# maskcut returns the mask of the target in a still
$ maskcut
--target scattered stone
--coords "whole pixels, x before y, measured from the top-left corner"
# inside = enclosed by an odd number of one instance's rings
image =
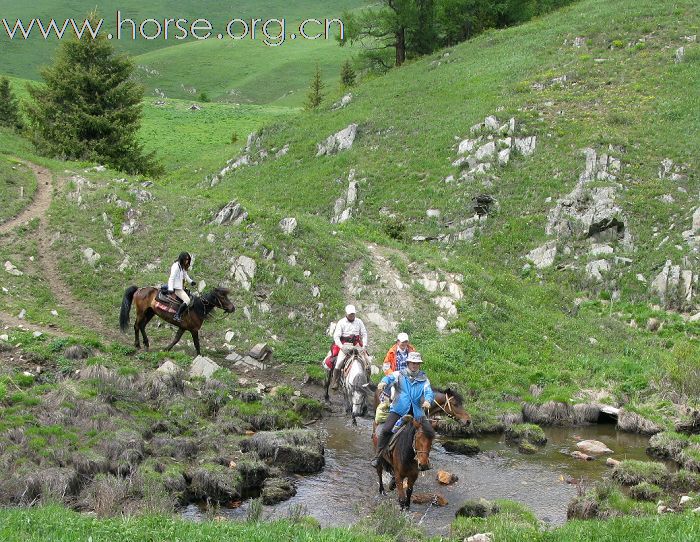
[[[284,218],[279,222],[279,226],[283,233],[289,235],[294,232],[297,226],[297,220],[293,216],[289,218]]]
[[[95,267],[101,258],[101,256],[91,248],[86,248],[82,254],[87,263],[93,267]]]
[[[573,43],[574,47],[579,48],[584,46],[586,38],[584,37],[576,37],[573,41]]]
[[[26,315],[26,309],[21,309],[19,314],[18,315],[18,319],[23,320],[25,319]]]
[[[607,273],[611,270],[610,261],[601,259],[590,262],[586,265],[586,273],[588,277],[593,280],[599,281],[603,281],[603,273]]]
[[[536,136],[530,136],[523,138],[515,138],[515,146],[516,150],[520,152],[524,156],[529,156],[533,154],[535,150],[536,144]]]
[[[359,181],[355,181],[355,170],[351,169],[348,175],[348,188],[346,194],[337,199],[335,203],[331,223],[341,223],[345,222],[351,218],[353,209],[357,200],[357,197]]]
[[[419,504],[427,504],[431,503],[436,506],[443,507],[448,504],[448,500],[442,495],[438,493],[418,493],[412,495],[412,503]]]
[[[0,336],[0,341],[7,342],[9,341],[9,336],[7,334],[3,334],[1,335]]]
[[[613,451],[603,443],[599,441],[593,440],[585,440],[577,443],[576,447],[587,454],[596,455],[613,453]]]
[[[334,154],[341,151],[351,148],[357,135],[357,124],[350,124],[348,127],[328,137],[326,141],[317,145],[317,157]]]
[[[437,474],[437,479],[440,484],[446,485],[450,485],[458,481],[458,477],[454,474],[443,470],[439,470]]]
[[[557,253],[557,245],[556,241],[549,241],[543,245],[529,252],[527,258],[539,269],[543,269],[551,266],[553,263]]]
[[[157,372],[165,374],[176,374],[180,372],[180,368],[171,360],[167,360],[157,368],[156,371]],[[194,365],[193,368],[194,370]]]
[[[681,496],[679,503],[681,506],[693,500],[690,496],[686,495],[682,495],[684,496]]]
[[[674,59],[675,63],[679,63],[683,61],[685,53],[685,47],[682,46],[676,50]]]
[[[609,457],[606,460],[606,466],[613,468],[620,464],[620,461]]]
[[[16,268],[10,261],[6,261],[4,264],[5,271],[9,274],[15,276],[22,276],[24,273]]]
[[[574,451],[570,454],[573,458],[588,461],[595,459],[591,456],[579,451]]]
[[[230,271],[236,281],[240,283],[243,288],[247,291],[251,289],[251,284],[256,272],[256,262],[251,258],[242,254],[236,259],[231,267]]]
[[[234,351],[226,356],[225,360],[234,363],[242,360],[243,358],[244,357]],[[240,384],[243,385],[245,384]]]
[[[203,356],[197,356],[192,363],[192,365],[189,373],[191,377],[203,377],[207,379],[211,377],[221,367],[210,359]]]
[[[265,361],[271,358],[273,352],[271,347],[266,343],[258,343],[249,351],[249,356],[256,360],[261,361]]]
[[[339,101],[334,103],[332,107],[333,110],[335,110],[343,108],[349,104],[350,104],[353,98],[353,97],[352,93],[347,93],[349,94],[344,95]]]
[[[226,342],[229,343],[232,341],[235,335],[235,334],[233,331],[229,330],[227,330],[224,337]]]
[[[649,318],[646,325],[646,329],[651,332],[655,332],[659,330],[661,326],[661,321],[657,318],[651,317],[653,318]]]
[[[465,542],[492,542],[494,537],[493,533],[489,532],[487,533],[478,533],[467,538]]]
[[[235,200],[233,200],[227,204],[218,212],[209,224],[222,226],[225,225],[239,225],[248,218],[248,214],[242,206]]]
[[[440,210],[436,209],[428,209],[426,212],[427,217],[430,218],[438,218],[442,215],[441,214]]]

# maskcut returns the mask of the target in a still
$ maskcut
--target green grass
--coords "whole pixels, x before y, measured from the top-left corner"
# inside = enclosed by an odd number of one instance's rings
[[[240,41],[211,39],[200,41],[167,39],[124,39],[112,41],[117,49],[135,56],[137,76],[147,89],[149,96],[157,88],[174,98],[196,98],[203,90],[214,100],[261,104],[279,101],[297,106],[301,104],[316,63],[322,68],[324,79],[329,86],[338,82],[341,65],[351,54],[348,48],[342,49],[333,40],[291,40],[288,35],[297,31],[300,21],[311,18],[321,19],[339,17],[344,10],[359,8],[365,0],[333,0],[326,2],[307,0],[285,3],[274,0],[237,2],[235,6],[223,0],[210,1],[205,5],[189,0],[179,4],[175,10],[168,2],[161,0],[146,5],[135,0],[115,1],[103,0],[87,7],[64,0],[57,2],[38,0],[29,7],[19,4],[3,6],[2,17],[8,19],[12,27],[16,18],[23,18],[26,25],[33,16],[47,22],[53,17],[61,24],[65,18],[72,17],[82,21],[90,9],[96,8],[105,20],[103,31],[115,33],[117,9],[121,11],[122,19],[131,18],[138,24],[146,19],[184,18],[191,22],[198,18],[205,18],[213,24],[215,34],[224,31],[227,22],[234,18],[285,18],[287,39],[282,46],[268,47],[262,43],[260,27],[255,42],[249,38]],[[37,32],[27,41],[8,38],[3,29],[0,35],[3,50],[3,73],[29,79],[39,79],[39,67],[48,63],[58,43],[54,35],[46,41]],[[273,35],[279,32],[279,25],[271,25],[268,32]],[[309,25],[306,33],[313,33],[315,25]],[[125,25],[123,32],[130,34],[130,25]],[[155,27],[151,24],[145,30],[152,33]],[[193,96],[185,89],[197,88]],[[241,29],[237,25],[233,30],[240,35]]]
[[[19,163],[12,161],[0,156],[0,222],[3,222],[19,213],[31,200],[36,190],[36,178],[27,167]]]

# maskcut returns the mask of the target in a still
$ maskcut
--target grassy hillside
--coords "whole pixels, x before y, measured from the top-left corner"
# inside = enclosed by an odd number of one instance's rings
[[[138,187],[138,178],[126,184],[114,183],[114,174],[85,174],[95,185],[83,190],[81,206],[60,197],[52,209],[51,225],[63,233],[56,243],[70,287],[85,300],[95,291],[112,293],[95,300],[106,319],[118,304],[122,286],[162,281],[169,261],[184,247],[196,253],[195,275],[212,283],[231,280],[231,265],[240,253],[257,259],[258,269],[250,292],[236,288],[237,303],[252,315],[210,325],[211,344],[221,344],[217,334],[227,327],[236,328],[239,347],[275,336],[282,360],[312,363],[327,348],[321,332],[349,298],[343,274],[348,263],[360,261],[366,293],[378,289],[378,259],[369,257],[366,242],[383,244],[395,271],[410,288],[413,310],[400,315],[400,328],[409,330],[425,354],[436,382],[455,380],[480,403],[492,404],[494,413],[519,407],[501,399],[505,396],[537,401],[587,399],[581,388],[608,392],[610,402],[648,401],[679,363],[692,365],[696,358],[698,325],[647,305],[654,298],[647,285],[634,278],[640,272],[649,282],[667,259],[693,258],[681,235],[697,202],[697,155],[691,142],[698,140],[697,96],[676,89],[693,88],[698,79],[698,49],[682,39],[696,30],[700,17],[694,4],[680,2],[672,8],[651,3],[587,1],[518,28],[489,33],[459,47],[409,65],[358,87],[353,102],[344,109],[289,117],[264,131],[262,141],[267,149],[291,145],[287,156],[237,170],[211,190],[202,182],[211,162],[200,172],[198,147],[166,145],[154,131],[148,137],[175,169],[192,156],[191,172],[149,188],[155,199],[139,205],[129,190]],[[544,241],[547,215],[557,199],[570,191],[584,167],[583,147],[603,148],[624,146],[619,202],[627,217],[635,249],[615,243],[615,256],[629,257],[631,264],[616,265],[603,283],[586,278],[587,242],[572,240],[568,259],[559,251],[560,268],[523,270],[524,255]],[[521,134],[537,134],[539,144],[531,157],[515,157],[488,186],[475,181],[444,183],[446,176],[454,174],[455,138],[467,137],[471,126],[491,114],[516,119]],[[393,212],[406,228],[406,236],[453,231],[448,224],[469,217],[470,199],[485,192],[500,203],[471,243],[425,244],[396,241],[384,234],[385,212]],[[435,297],[414,281],[429,272],[463,274],[463,297],[448,335],[435,330]],[[344,192],[350,168],[358,171],[360,203],[352,222],[336,226],[328,225],[334,200]],[[360,125],[354,148],[329,157],[315,158],[316,143],[354,121]],[[217,227],[208,224],[218,209],[235,197],[250,214],[242,226]],[[666,157],[688,165],[688,177],[672,184],[657,177],[660,162]],[[124,211],[110,201],[118,198],[138,208],[140,229],[133,235],[120,235]],[[117,270],[124,257],[93,224],[104,212],[131,263],[124,272]],[[74,259],[87,246],[103,255],[98,270],[86,272]],[[300,226],[293,236],[283,235],[276,223],[285,216],[297,216]],[[202,150],[225,144],[228,130],[217,124],[217,137],[202,139]],[[666,322],[659,334],[628,326],[631,319],[642,329],[651,315]],[[165,109],[149,111],[146,127],[160,125],[168,132]],[[668,232],[670,240],[657,250],[652,228]],[[683,63],[673,63],[673,50],[685,42],[687,51]],[[674,203],[661,203],[656,196],[673,191]],[[528,393],[534,383],[545,391],[536,400]],[[358,295],[359,306],[372,304],[372,294]],[[426,218],[428,208],[440,209],[440,219]],[[565,74],[568,82],[537,86]],[[375,329],[376,338],[388,341],[391,333]],[[576,48],[571,41],[585,35],[585,47]],[[377,355],[388,344],[373,340]],[[612,290],[620,292],[620,300],[609,303]],[[203,112],[182,111],[187,120]],[[291,265],[287,257],[295,253],[298,265]]]
[[[2,414],[8,430],[36,425],[51,401],[74,396],[76,402],[104,396],[115,419],[138,430],[173,412],[196,415],[196,430],[209,437],[216,419],[201,410],[226,398],[200,383],[162,401],[181,401],[176,410],[143,405],[149,371],[166,358],[162,352],[134,353],[131,332],[118,343],[113,338],[124,287],[164,282],[170,264],[182,249],[195,254],[192,277],[231,286],[238,312],[206,322],[203,333],[204,350],[222,364],[229,347],[242,352],[261,340],[270,343],[286,375],[323,375],[318,363],[328,349],[327,326],[351,300],[370,327],[370,352],[381,358],[398,330],[409,332],[435,385],[455,382],[474,418],[475,431],[497,430],[524,413],[550,422],[546,412],[571,412],[574,404],[610,403],[642,416],[631,425],[656,424],[655,430],[673,428],[700,396],[700,322],[688,317],[698,311],[697,288],[676,307],[650,288],[668,259],[692,282],[700,270],[691,219],[700,205],[700,103],[700,46],[690,38],[700,30],[700,8],[689,0],[668,5],[648,0],[587,0],[517,28],[495,31],[360,84],[348,106],[333,111],[330,96],[319,112],[291,114],[288,108],[204,104],[203,111],[189,111],[187,101],[168,100],[164,107],[147,102],[142,138],[164,158],[169,174],[156,181],[34,156],[26,140],[0,129],[0,148],[5,159],[26,158],[52,169],[58,185],[45,225],[36,221],[1,240],[0,261],[9,260],[25,274],[5,277],[2,311],[15,316],[24,308],[28,324],[51,324],[76,336],[65,341],[16,332],[11,339],[42,360],[56,358],[56,375],[71,374],[84,362],[69,362],[56,354],[73,341],[89,344],[93,354],[83,365],[109,367],[99,378],[38,383],[21,379],[18,393],[10,387],[21,368],[9,369]],[[451,534],[457,539],[492,529],[505,539],[561,540],[628,539],[630,531],[692,538],[696,523],[688,516],[615,520],[610,523],[571,522],[560,530],[542,533],[524,516],[482,522],[458,519]],[[606,173],[585,181],[586,197],[575,204],[587,209],[597,189],[614,194],[615,219],[623,223],[624,236],[547,235],[547,224],[588,170]],[[537,137],[534,150],[513,151],[508,162],[470,179],[455,165],[460,141],[479,137],[470,128],[492,114],[502,123],[515,118],[514,138]],[[359,126],[352,148],[317,158],[317,144],[354,122]],[[64,289],[47,283],[41,267],[43,237],[47,237]],[[236,200],[248,213],[240,224],[214,225],[211,220],[224,205]],[[557,249],[551,266],[538,269],[525,256],[547,242]],[[359,192],[349,222],[334,223],[353,178]],[[7,512],[8,521],[27,525],[26,537],[42,537],[30,514]],[[251,162],[210,183],[212,175],[245,152]],[[236,270],[242,255],[256,261],[255,275],[246,282]],[[148,328],[154,347],[165,345],[173,330],[152,325]],[[83,440],[67,432],[50,436],[53,451]],[[583,148],[611,156],[602,169],[587,163]],[[682,457],[697,471],[697,441],[687,442]],[[617,489],[608,496],[614,514],[631,501]],[[265,401],[246,407],[230,400],[238,415],[259,415]],[[474,222],[476,196],[490,196],[489,211]],[[459,233],[472,226],[469,240],[414,241]],[[88,320],[60,301],[91,307],[98,318]],[[185,340],[173,359],[184,367],[193,351]],[[290,235],[280,230],[279,221],[291,216],[299,223]],[[506,138],[477,127],[482,144]],[[92,527],[89,519],[71,517],[78,534]],[[94,267],[82,255],[88,247],[101,255]],[[248,393],[222,377],[220,390]],[[259,131],[245,151],[247,130]],[[168,521],[153,528],[180,532]],[[50,519],[58,513],[51,508],[37,516]],[[204,404],[195,392],[209,393]]]
[[[341,63],[350,55],[349,49],[340,49],[334,40],[286,40],[282,46],[270,47],[263,44],[259,28],[255,42],[249,38],[241,41],[211,39],[200,41],[190,38],[186,40],[164,39],[123,39],[113,42],[118,49],[134,55],[138,76],[151,96],[156,88],[174,98],[190,98],[204,91],[213,99],[232,102],[261,104],[279,100],[297,106],[303,102],[303,95],[316,63],[322,68],[324,80],[329,84],[337,82]],[[299,23],[306,19],[337,18],[344,10],[356,8],[364,4],[364,0],[334,0],[322,3],[312,0],[284,3],[273,0],[259,2],[247,0],[233,4],[220,0],[210,1],[205,4],[189,1],[176,4],[161,0],[146,5],[132,0],[121,2],[107,0],[86,6],[66,1],[56,2],[42,0],[29,4],[19,4],[5,1],[0,3],[0,18],[6,18],[12,29],[17,18],[23,20],[26,26],[31,18],[38,18],[47,24],[52,17],[62,25],[66,18],[84,19],[88,10],[96,7],[104,22],[105,33],[115,31],[117,10],[121,11],[122,20],[129,18],[138,23],[152,17],[162,22],[166,18],[184,18],[191,22],[200,17],[210,21],[216,32],[222,31],[231,19],[273,18],[286,19],[286,34],[298,33]],[[58,42],[54,35],[45,41],[35,29],[30,40],[10,39],[1,26],[0,41],[3,48],[2,73],[29,79],[39,79],[39,68],[48,62]],[[280,31],[279,25],[270,27],[269,32],[274,35]],[[152,23],[145,29],[153,35],[155,27]],[[238,35],[243,30],[237,25],[234,30]],[[306,31],[316,30],[311,24]],[[128,24],[123,31],[131,31]]]

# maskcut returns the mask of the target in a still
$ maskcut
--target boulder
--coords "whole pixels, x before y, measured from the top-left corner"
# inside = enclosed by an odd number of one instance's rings
[[[317,145],[317,157],[325,155],[331,155],[344,150],[351,148],[357,135],[357,124],[350,124],[348,127],[328,137],[324,142]]]
[[[268,505],[273,505],[287,500],[296,495],[296,489],[292,481],[284,478],[273,477],[266,479],[263,485],[261,496],[263,504]]]
[[[242,206],[236,200],[232,200],[217,212],[210,224],[220,226],[229,224],[234,225],[239,225],[248,218],[248,214]]]
[[[603,273],[607,273],[611,270],[610,262],[607,260],[601,259],[590,262],[586,265],[586,273],[589,279],[599,281],[603,281]]]
[[[557,253],[557,245],[556,241],[550,241],[534,249],[528,253],[527,258],[539,269],[543,269],[551,266],[553,263]]]
[[[613,453],[613,451],[603,443],[599,441],[593,440],[586,440],[576,443],[577,448],[587,454],[596,455]]]
[[[233,277],[245,290],[249,291],[251,287],[251,284],[256,272],[256,264],[255,260],[247,256],[241,255],[236,259],[231,267],[230,271],[233,275]]]
[[[573,458],[588,461],[595,459],[591,456],[579,451],[574,451],[570,454]]]
[[[522,138],[514,138],[514,146],[516,150],[524,156],[529,156],[533,154],[535,150],[536,144],[536,136],[530,136]]]
[[[94,251],[93,249],[88,247],[83,251],[82,255],[84,259],[87,263],[93,267],[95,267],[101,258],[100,254]]]
[[[190,372],[189,371],[190,377],[202,377],[206,379],[210,378],[221,367],[210,359],[203,356],[198,356],[193,360]]]
[[[288,218],[284,218],[279,222],[279,226],[283,233],[289,235],[294,232],[297,226],[297,220],[293,216]]]
[[[606,459],[606,466],[613,468],[620,464],[620,461],[609,457],[609,458]]]
[[[266,343],[258,343],[250,350],[248,355],[254,359],[260,361],[264,361],[270,358],[273,352],[271,347]]]
[[[466,537],[466,542],[492,542],[494,537],[493,533],[490,532],[486,533],[478,533],[467,538]]]
[[[444,470],[439,470],[437,474],[437,479],[440,484],[446,485],[450,485],[458,481],[458,477],[454,474]]]

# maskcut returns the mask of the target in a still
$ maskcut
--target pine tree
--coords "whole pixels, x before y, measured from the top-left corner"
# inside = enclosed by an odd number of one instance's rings
[[[103,34],[94,38],[84,35],[80,40],[76,37],[61,42],[52,65],[41,72],[45,85],[28,85],[28,90],[33,100],[27,107],[32,137],[39,150],[52,156],[98,162],[129,173],[160,173],[161,168],[155,161],[154,153],[145,154],[137,135],[141,123],[143,88],[132,80],[133,64],[128,57],[116,54],[111,44]],[[96,13],[91,13],[88,17],[96,22]]]
[[[0,125],[16,129],[21,128],[21,123],[17,101],[11,89],[9,80],[5,77],[0,79]]]
[[[356,74],[349,60],[348,60],[342,65],[341,72],[341,82],[342,86],[346,88],[354,86],[356,78]]]
[[[310,85],[309,91],[307,95],[307,100],[305,106],[306,110],[310,110],[314,109],[320,105],[323,97],[322,90],[325,87],[321,77],[320,69],[317,64],[315,73]]]

